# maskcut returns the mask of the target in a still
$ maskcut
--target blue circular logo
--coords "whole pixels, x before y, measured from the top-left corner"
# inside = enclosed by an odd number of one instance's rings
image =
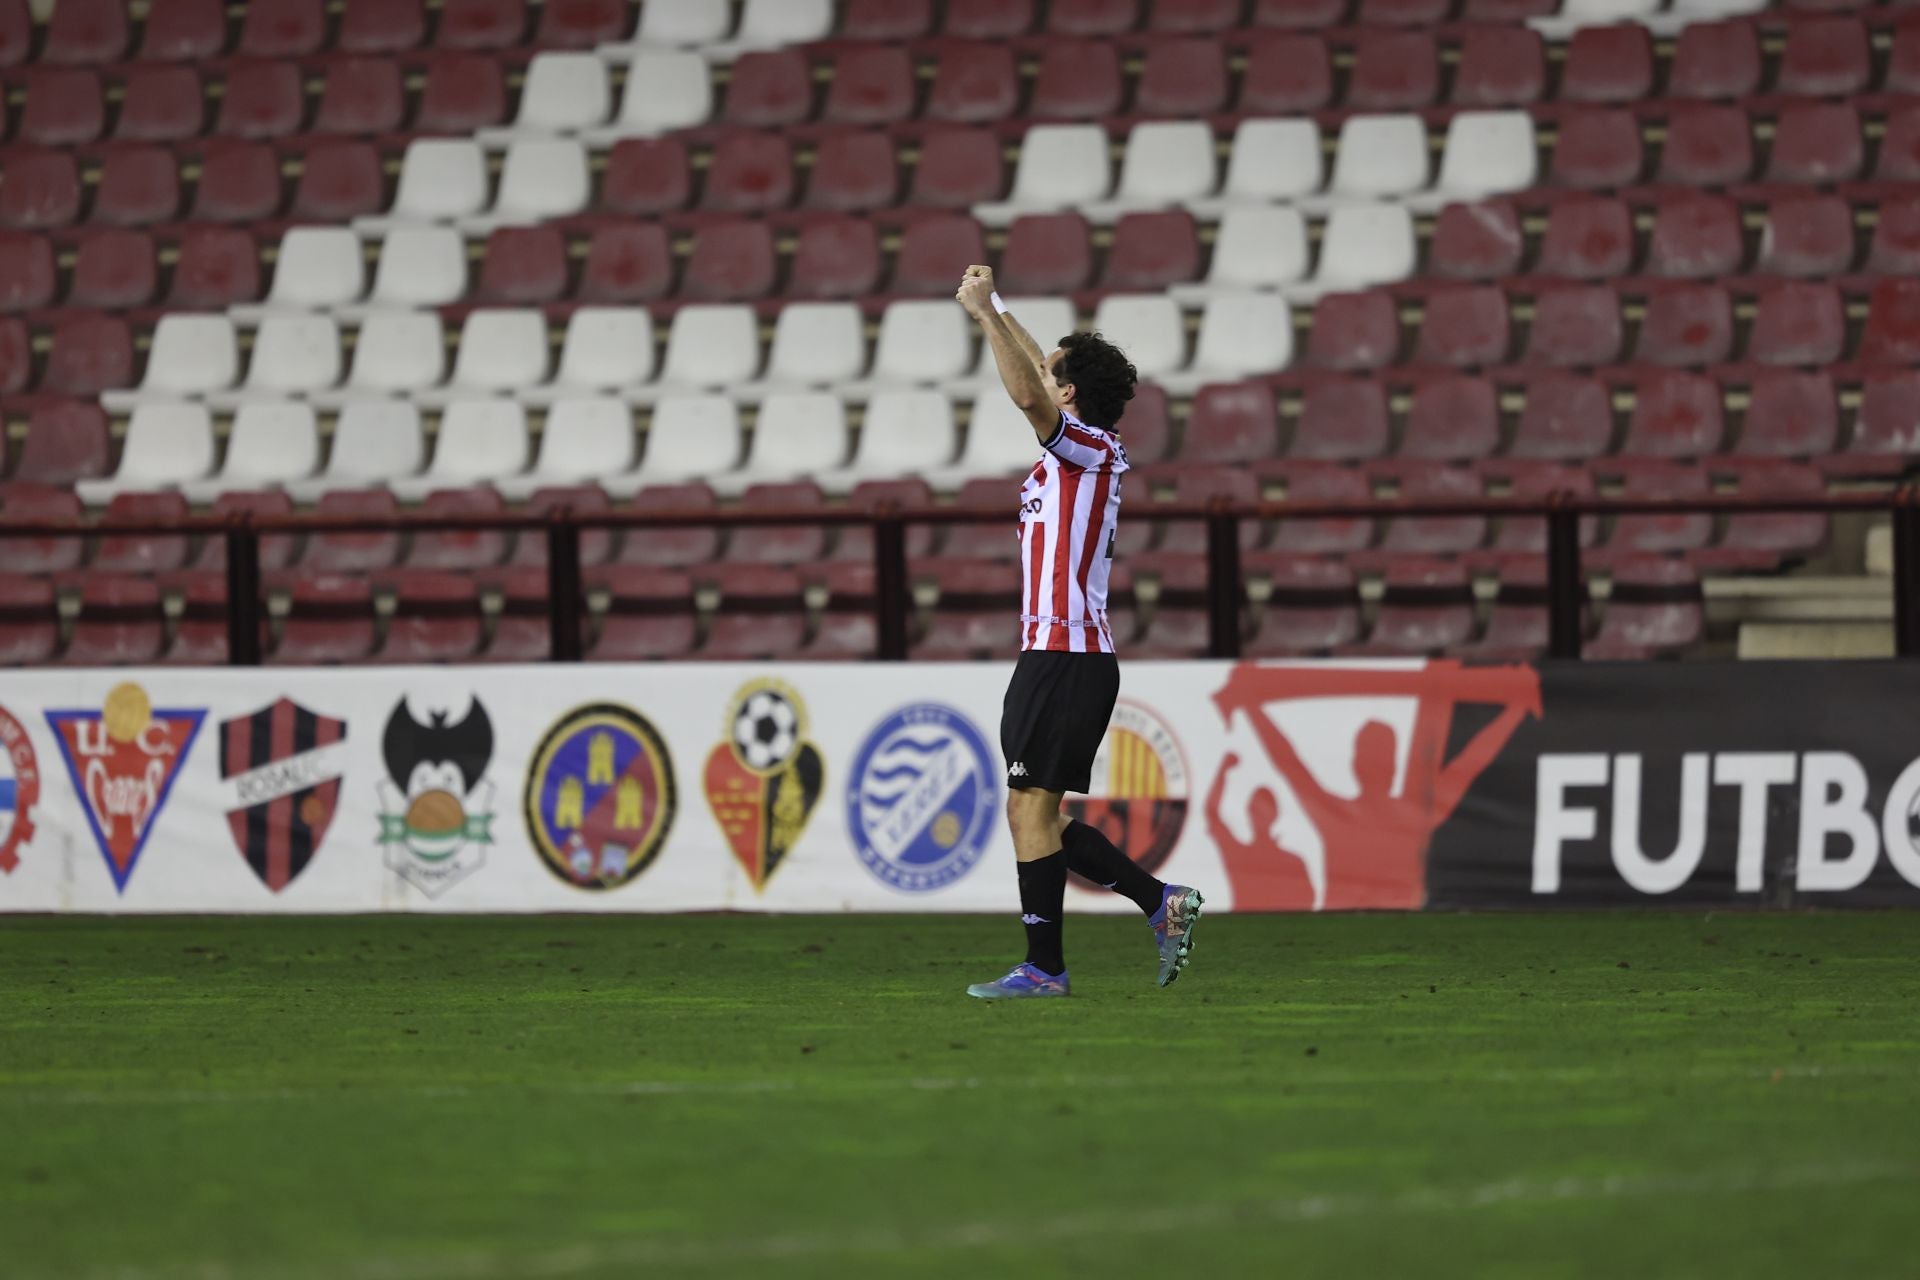
[[[937,890],[967,874],[979,862],[993,829],[1000,776],[981,732],[961,712],[937,703],[916,703],[896,710],[867,735],[850,773],[846,792],[848,825],[860,860],[874,876],[893,889],[916,893]]]

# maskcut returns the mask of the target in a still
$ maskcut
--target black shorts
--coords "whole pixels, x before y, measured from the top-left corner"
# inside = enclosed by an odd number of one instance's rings
[[[1113,654],[1029,650],[1021,653],[1005,696],[1001,726],[1001,748],[1007,767],[1007,785],[1011,788],[1033,788],[1063,792],[1088,793],[1093,764],[1117,698],[1120,680],[1117,659]]]

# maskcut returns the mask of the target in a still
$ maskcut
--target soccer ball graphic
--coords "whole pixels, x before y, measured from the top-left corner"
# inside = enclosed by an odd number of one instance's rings
[[[733,725],[733,743],[741,759],[749,768],[758,772],[768,772],[783,766],[795,752],[799,734],[797,713],[789,700],[774,690],[761,689],[751,694],[740,707]]]

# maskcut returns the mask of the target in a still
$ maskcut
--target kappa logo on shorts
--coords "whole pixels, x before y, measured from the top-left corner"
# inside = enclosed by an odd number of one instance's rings
[[[797,842],[823,791],[824,767],[821,752],[807,737],[806,706],[794,689],[778,680],[760,679],[741,687],[730,702],[727,718],[728,740],[715,746],[707,758],[703,778],[707,800],[729,846],[757,890],[762,890]]]
[[[123,893],[207,712],[203,709],[155,709],[141,685],[126,681],[108,692],[101,710],[49,710],[45,714],[59,744],[86,818],[118,891]]]
[[[238,849],[252,871],[272,893],[280,893],[302,873],[319,850],[336,810],[344,764],[345,722],[320,715],[284,697],[252,714],[220,722],[220,775],[228,784],[228,823]]]
[[[19,850],[34,836],[32,814],[39,797],[40,785],[36,754],[23,725],[4,708],[0,708],[0,873],[10,873],[19,863]]]
[[[655,726],[637,711],[611,702],[579,706],[555,723],[537,748],[527,777],[523,805],[529,835],[547,870],[574,888],[595,891],[619,888],[641,875],[660,852],[676,813],[676,787],[669,753]]]
[[[992,833],[999,794],[992,754],[978,728],[954,708],[931,702],[908,705],[887,716],[864,740],[850,775],[846,793],[848,825],[858,857],[872,874],[889,887],[906,892],[926,892],[941,889],[967,874],[980,860]]]
[[[1064,804],[1067,814],[1102,833],[1123,853],[1150,873],[1156,873],[1168,861],[1181,835],[1190,805],[1189,771],[1184,751],[1169,724],[1143,703],[1124,698],[1117,701],[1091,771],[1091,792],[1085,797],[1068,795]],[[1090,882],[1076,875],[1069,880],[1086,889]]]
[[[1027,768],[1023,762],[1015,762],[1008,767],[1007,776],[1010,778],[1023,778],[1029,776]]]

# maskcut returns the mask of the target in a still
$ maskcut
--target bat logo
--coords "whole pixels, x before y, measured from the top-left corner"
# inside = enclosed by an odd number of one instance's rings
[[[402,697],[389,716],[382,739],[382,755],[388,777],[379,783],[381,832],[386,866],[432,898],[484,864],[486,847],[493,844],[494,784],[485,778],[494,749],[493,727],[484,705],[475,697],[457,722],[449,709],[428,709],[424,723]]]

